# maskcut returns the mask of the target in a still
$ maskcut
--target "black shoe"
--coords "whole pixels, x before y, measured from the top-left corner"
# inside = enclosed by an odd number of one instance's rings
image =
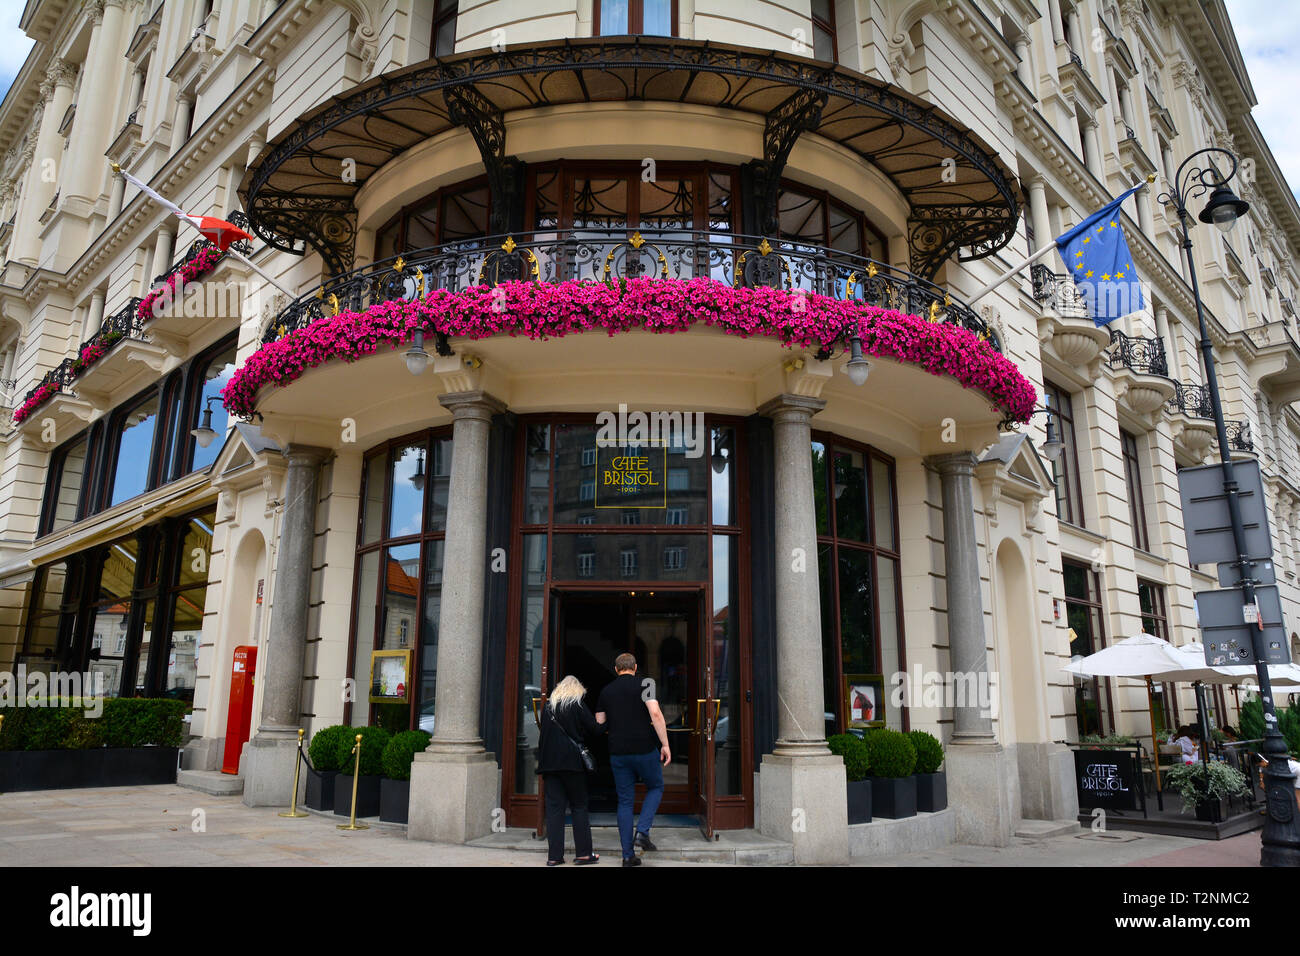
[[[634,837],[634,846],[639,847],[647,851],[656,851],[657,847],[650,839],[648,834],[638,831]]]
[[[639,866],[642,865],[642,860],[636,856],[623,859],[622,866],[627,867]]]

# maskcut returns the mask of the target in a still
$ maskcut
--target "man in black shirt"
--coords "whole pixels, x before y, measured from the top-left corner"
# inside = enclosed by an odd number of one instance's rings
[[[634,849],[656,850],[649,835],[664,789],[662,767],[671,761],[665,720],[648,681],[645,690],[636,676],[637,663],[633,654],[623,653],[615,659],[616,678],[601,691],[597,704],[596,721],[607,725],[610,757],[618,801],[617,816],[620,833],[624,866],[641,865]],[[646,790],[634,839],[633,830],[634,790],[637,779],[644,783]]]

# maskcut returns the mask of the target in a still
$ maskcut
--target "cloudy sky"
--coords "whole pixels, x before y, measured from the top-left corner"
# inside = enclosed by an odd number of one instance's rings
[[[1300,16],[1279,15],[1279,11],[1288,7],[1295,0],[1226,0],[1227,5],[1258,101],[1254,115],[1293,191],[1300,197],[1300,124],[1294,123],[1291,98],[1300,88]],[[31,41],[18,30],[18,21],[24,4],[18,0],[0,0],[0,93],[7,91],[31,47]]]

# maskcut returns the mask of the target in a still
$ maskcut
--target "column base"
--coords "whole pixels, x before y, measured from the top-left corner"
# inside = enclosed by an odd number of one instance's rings
[[[761,784],[758,795],[760,803],[757,814],[760,830],[765,836],[793,843],[795,864],[846,864],[849,859],[849,842],[846,777],[842,757],[813,755],[793,757],[769,753],[762,758],[759,776]]]
[[[1018,808],[1013,797],[1018,789],[1018,772],[1013,758],[997,743],[961,743],[951,740],[945,755],[949,805],[957,811],[957,842],[966,844],[990,846],[1009,846],[1018,815]]]
[[[1019,816],[1023,819],[1042,820],[1073,820],[1079,812],[1077,792],[1074,780],[1074,765],[1071,751],[1061,745],[1050,742],[1022,742],[1005,748],[1016,764],[1019,776],[1020,798]]]
[[[427,751],[415,755],[412,767],[407,835],[409,839],[444,843],[463,844],[491,832],[494,810],[499,807],[499,772],[493,755],[485,752],[471,753],[432,753]]]
[[[220,770],[224,753],[225,738],[200,737],[190,741],[181,749],[181,769],[211,771]]]
[[[293,737],[275,737],[259,733],[244,745],[240,763],[240,774],[244,780],[243,803],[248,806],[279,806],[289,809],[298,749],[296,730]],[[305,799],[306,773],[299,773],[299,803]]]

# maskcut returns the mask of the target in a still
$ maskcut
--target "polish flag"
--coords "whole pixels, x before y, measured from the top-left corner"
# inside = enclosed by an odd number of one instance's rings
[[[164,198],[140,180],[124,170],[117,164],[112,163],[113,170],[155,201],[181,219],[187,220],[199,230],[205,238],[217,246],[224,253],[232,243],[242,240],[252,240],[252,236],[232,223],[215,217],[191,215],[186,213],[179,207]]]

